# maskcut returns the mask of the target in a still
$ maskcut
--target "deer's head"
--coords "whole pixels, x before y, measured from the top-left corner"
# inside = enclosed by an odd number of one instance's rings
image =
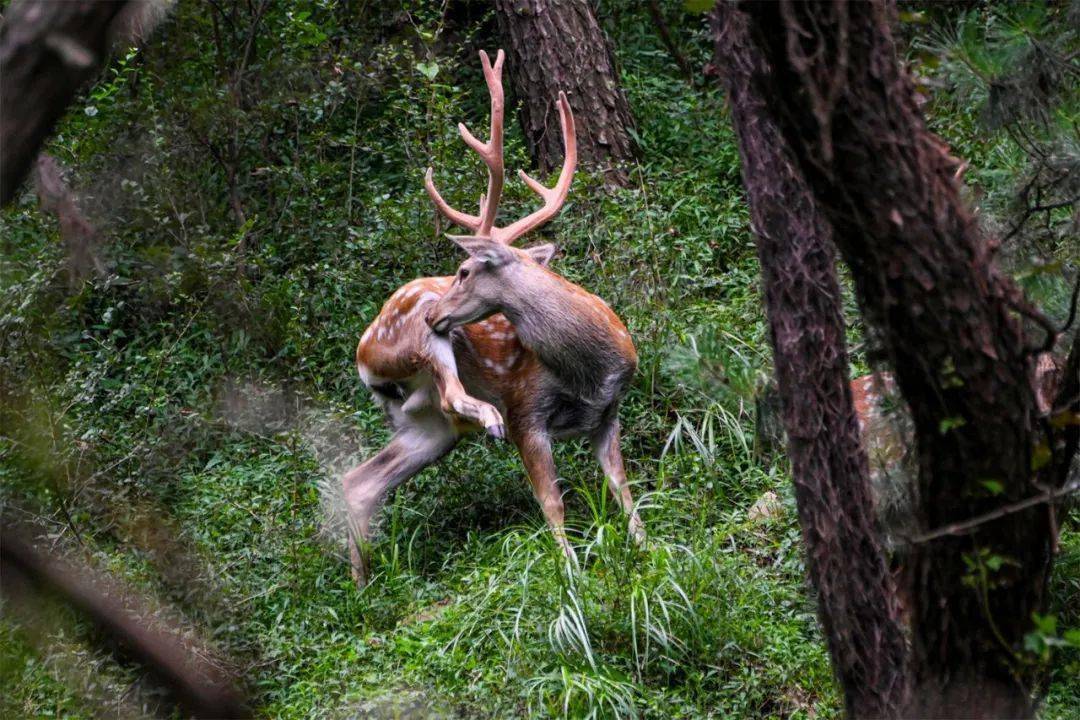
[[[459,268],[451,288],[429,311],[426,320],[436,333],[443,334],[456,327],[477,321],[502,310],[504,301],[510,294],[528,286],[530,274],[544,269],[556,250],[550,243],[521,250],[512,246],[515,241],[548,221],[558,213],[566,199],[576,166],[576,139],[573,115],[564,92],[559,94],[558,104],[564,143],[564,162],[556,185],[549,189],[519,169],[519,177],[545,201],[543,207],[504,227],[495,227],[495,220],[504,182],[503,137],[504,95],[500,77],[505,54],[500,49],[493,66],[485,52],[480,52],[484,75],[491,98],[491,117],[490,138],[486,144],[477,139],[462,123],[458,126],[464,142],[480,155],[488,169],[488,191],[480,197],[478,216],[451,208],[434,186],[432,168],[427,168],[425,187],[439,211],[452,222],[469,230],[470,236],[448,236],[470,255]]]
[[[469,236],[452,236],[453,240],[469,254],[469,258],[460,265],[450,289],[429,309],[426,319],[430,327],[438,334],[444,334],[455,327],[476,322],[503,310],[504,302],[511,291],[530,285],[530,274],[547,265],[557,249],[553,244],[544,244],[524,249],[515,248],[484,238]]]

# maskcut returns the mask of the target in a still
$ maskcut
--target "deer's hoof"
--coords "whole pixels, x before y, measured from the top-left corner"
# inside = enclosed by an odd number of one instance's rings
[[[506,439],[506,428],[504,424],[500,423],[499,424],[491,425],[486,428],[487,432],[493,437],[502,440]]]

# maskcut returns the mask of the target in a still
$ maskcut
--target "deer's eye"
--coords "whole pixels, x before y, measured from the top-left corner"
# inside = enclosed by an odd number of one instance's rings
[[[462,280],[468,277],[470,271],[466,268],[461,268],[459,272],[459,276]]]

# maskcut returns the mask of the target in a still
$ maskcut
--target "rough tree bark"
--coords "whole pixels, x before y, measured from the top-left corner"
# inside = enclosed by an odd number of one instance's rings
[[[496,0],[496,17],[501,42],[508,55],[508,65],[513,89],[520,103],[520,119],[531,156],[543,173],[561,166],[563,147],[554,101],[560,90],[566,92],[575,116],[579,157],[586,163],[602,169],[611,182],[626,185],[628,177],[622,165],[634,157],[636,148],[629,130],[634,126],[630,110],[619,84],[612,50],[593,14],[588,0]]]
[[[914,99],[912,84],[900,68],[890,28],[890,8],[883,3],[791,2],[738,4],[749,23],[751,43],[771,72],[754,72],[749,91],[764,102],[834,232],[834,239],[851,270],[864,317],[880,333],[915,421],[919,471],[919,524],[930,532],[1038,494],[1033,484],[1057,479],[1032,470],[1040,454],[1031,347],[1016,313],[1033,314],[1015,286],[994,267],[991,249],[960,198],[955,159],[926,127]],[[910,548],[907,581],[912,604],[912,701],[903,714],[916,717],[1030,717],[1039,666],[1023,657],[1023,638],[1031,628],[1032,613],[1044,610],[1045,588],[1051,563],[1051,513],[1043,504],[982,523],[962,534],[934,535]]]
[[[751,77],[768,72],[761,55],[750,43],[746,18],[729,5],[720,4],[714,17],[718,58],[739,142],[743,179],[748,193],[761,268],[775,366],[810,579],[816,589],[820,618],[849,717],[894,717],[907,700],[905,636],[888,563],[877,530],[866,455],[860,444],[859,427],[851,396],[841,296],[829,226],[761,100],[751,89]]]
[[[111,25],[130,0],[69,0],[65,2],[50,2],[46,0],[21,0],[7,9],[0,31],[0,201],[3,206],[13,199],[19,185],[29,172],[42,144],[81,86],[95,75],[106,57]]]

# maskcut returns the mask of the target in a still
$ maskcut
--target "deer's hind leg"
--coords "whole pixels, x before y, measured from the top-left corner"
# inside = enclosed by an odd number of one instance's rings
[[[628,529],[634,540],[640,545],[645,542],[645,529],[634,505],[626,475],[620,447],[620,423],[615,419],[601,426],[591,437],[592,447],[606,477],[611,494],[628,518]]]
[[[455,445],[459,437],[451,422],[436,409],[404,417],[389,443],[374,456],[345,474],[342,479],[350,526],[350,559],[353,577],[359,588],[365,586],[369,578],[369,568],[366,546],[370,539],[371,518],[388,492],[447,454]]]

